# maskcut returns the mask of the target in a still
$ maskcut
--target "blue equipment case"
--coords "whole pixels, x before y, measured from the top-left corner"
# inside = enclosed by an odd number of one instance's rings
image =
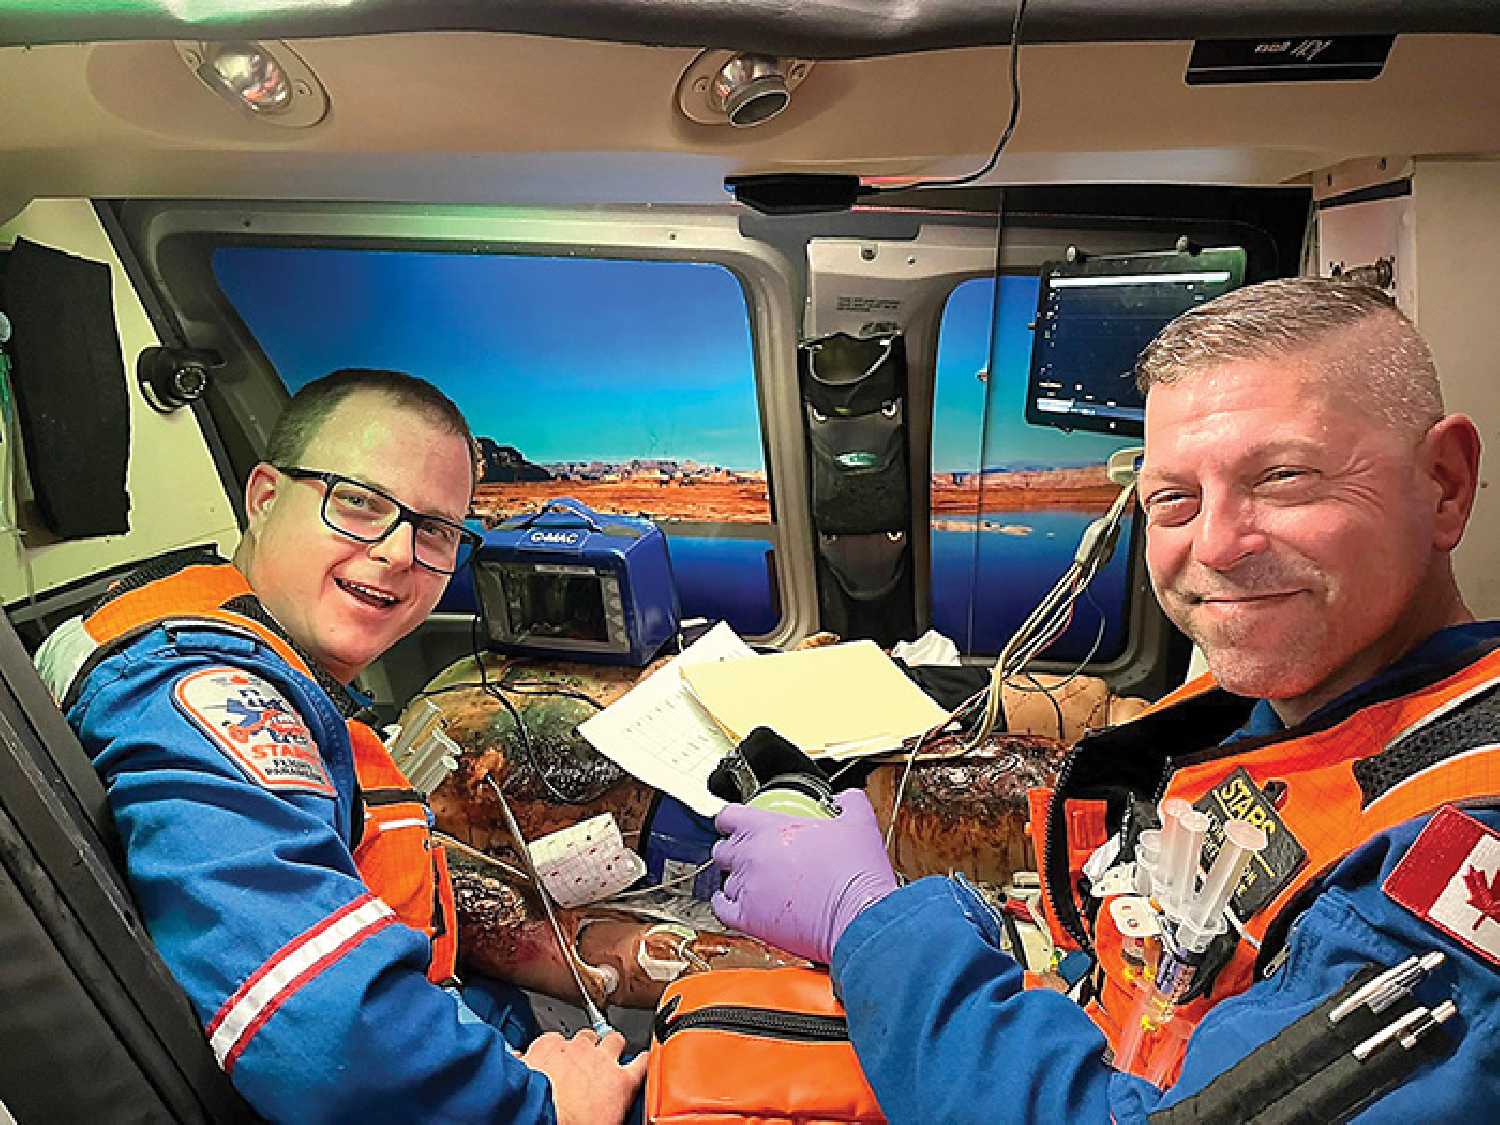
[[[475,588],[490,648],[500,651],[586,662],[644,666],[678,630],[680,609],[665,535],[650,519],[600,515],[576,499],[558,497],[533,514],[508,520],[486,534],[473,559]]]

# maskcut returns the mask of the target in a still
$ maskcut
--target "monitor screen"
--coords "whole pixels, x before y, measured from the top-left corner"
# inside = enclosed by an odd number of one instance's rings
[[[1080,429],[1133,437],[1143,434],[1144,402],[1134,384],[1134,365],[1139,354],[1165,324],[1183,312],[1243,284],[1246,252],[1238,247],[1107,257],[1090,257],[1078,262],[1046,262],[1040,272],[1039,300],[1026,402],[1026,421],[1067,430]]]
[[[590,567],[524,563],[481,562],[477,575],[481,601],[487,601],[486,617],[490,621],[491,639],[516,644],[528,642],[585,642],[594,645],[609,645],[612,641],[605,603],[604,583],[608,579]]]

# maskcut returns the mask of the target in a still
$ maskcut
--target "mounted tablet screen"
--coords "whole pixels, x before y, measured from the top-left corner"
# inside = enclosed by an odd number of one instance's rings
[[[1236,247],[1201,250],[1195,253],[1172,252],[1088,258],[1078,262],[1047,262],[1041,267],[1038,307],[1026,403],[1026,421],[1065,430],[1086,430],[1128,437],[1143,434],[1144,402],[1134,383],[1135,359],[1165,324],[1181,313],[1243,284],[1246,252]]]

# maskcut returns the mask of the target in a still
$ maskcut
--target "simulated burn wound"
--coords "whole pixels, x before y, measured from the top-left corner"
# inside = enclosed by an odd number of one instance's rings
[[[1243,819],[1264,830],[1267,837],[1267,847],[1253,858],[1231,900],[1232,911],[1242,921],[1248,920],[1289,884],[1306,859],[1306,851],[1281,819],[1272,803],[1243,768],[1237,768],[1193,806],[1210,817],[1211,823],[1205,835],[1203,865],[1210,869],[1224,841],[1226,823],[1232,819]]]
[[[322,761],[320,751],[303,719],[272,685],[254,674],[235,668],[217,667],[195,672],[179,681],[172,692],[175,704],[252,782],[272,791],[310,793],[332,798],[336,791]]]

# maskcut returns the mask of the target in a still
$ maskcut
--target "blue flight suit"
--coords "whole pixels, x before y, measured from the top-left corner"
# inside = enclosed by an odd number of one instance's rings
[[[842,935],[834,952],[831,977],[847,1010],[851,1038],[880,1104],[894,1125],[922,1122],[1064,1121],[1069,1122],[1142,1121],[1150,1112],[1180,1102],[1339,991],[1365,965],[1393,966],[1414,954],[1439,948],[1449,960],[1416,989],[1416,999],[1429,1008],[1451,997],[1460,1011],[1443,1029],[1458,1042],[1454,1053],[1423,1069],[1356,1116],[1357,1121],[1473,1121],[1492,1116],[1500,1104],[1500,970],[1385,895],[1380,887],[1430,818],[1420,817],[1372,839],[1335,865],[1318,883],[1316,898],[1292,925],[1280,971],[1213,1007],[1193,1033],[1178,1081],[1165,1091],[1105,1064],[1105,1036],[1081,1008],[1061,993],[1023,989],[1022,970],[1000,947],[1002,928],[990,907],[961,879],[923,878],[865,910]],[[1480,637],[1500,635],[1500,623],[1482,623],[1440,633],[1390,670],[1354,691],[1373,695],[1387,682]],[[1249,724],[1257,734],[1274,730],[1274,711],[1258,707]],[[1465,809],[1490,828],[1500,828],[1500,808]]]
[[[92,668],[67,715],[106,785],[114,818],[125,847],[129,882],[157,949],[187,994],[233,1084],[259,1113],[271,1120],[305,1122],[421,1121],[542,1123],[555,1121],[549,1081],[517,1060],[502,1034],[472,1014],[456,993],[428,982],[428,938],[400,924],[362,882],[351,853],[356,805],[353,757],[346,723],[328,694],[257,639],[211,628],[154,627]],[[309,729],[335,792],[275,791],[257,783],[186,713],[177,689],[190,675],[225,667],[258,677]]]

